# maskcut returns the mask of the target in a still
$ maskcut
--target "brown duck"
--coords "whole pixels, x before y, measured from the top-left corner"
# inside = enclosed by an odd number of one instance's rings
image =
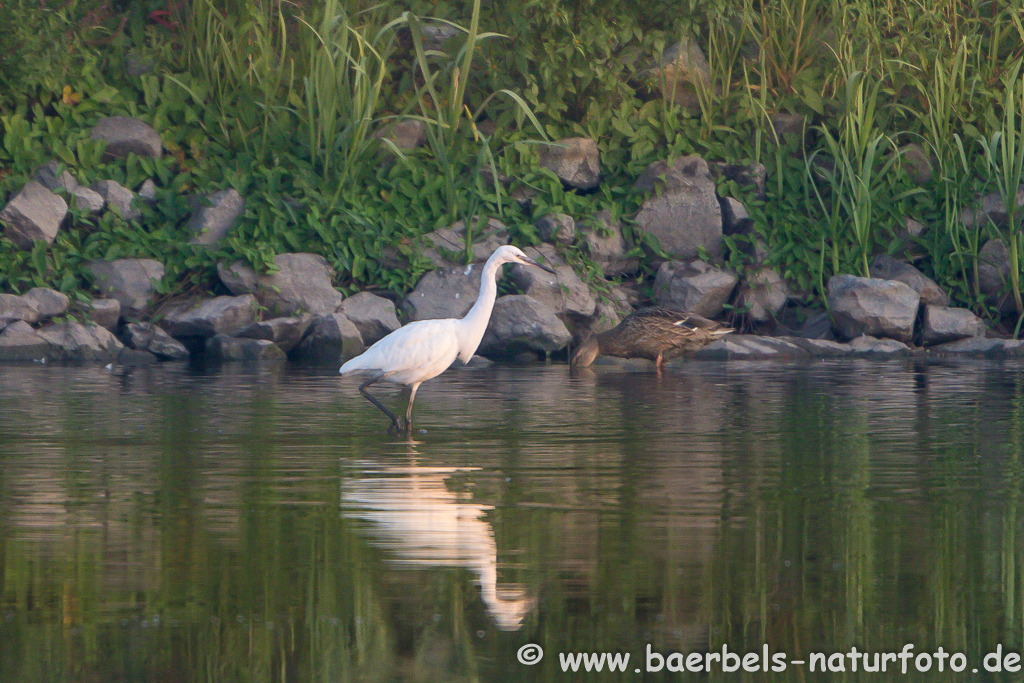
[[[733,331],[730,327],[695,314],[662,307],[650,307],[637,310],[626,317],[615,328],[588,338],[573,355],[571,362],[573,367],[588,367],[599,354],[627,358],[644,358],[654,361],[659,372],[666,358],[697,350]]]

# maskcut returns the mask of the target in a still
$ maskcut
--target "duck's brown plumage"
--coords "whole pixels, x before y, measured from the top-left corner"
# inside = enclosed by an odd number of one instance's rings
[[[578,367],[588,367],[599,354],[627,358],[644,358],[654,361],[659,369],[665,358],[697,350],[734,330],[729,327],[696,314],[662,307],[650,307],[635,311],[620,322],[615,328],[591,337],[581,345],[572,358],[572,365]]]

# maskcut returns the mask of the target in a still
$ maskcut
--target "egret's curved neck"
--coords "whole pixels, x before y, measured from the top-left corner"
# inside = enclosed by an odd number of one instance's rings
[[[496,271],[502,265],[494,261],[492,256],[485,264],[482,271],[478,297],[472,308],[460,321],[460,349],[459,358],[467,363],[478,347],[486,330],[493,308],[497,292]]]

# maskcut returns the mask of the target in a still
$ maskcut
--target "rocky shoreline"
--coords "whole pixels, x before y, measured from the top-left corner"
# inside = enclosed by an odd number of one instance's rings
[[[696,354],[704,358],[741,359],[853,356],[898,357],[919,354],[1009,358],[1024,357],[1024,342],[997,338],[971,310],[949,307],[949,295],[911,264],[883,254],[872,261],[870,278],[839,274],[828,281],[828,311],[805,306],[809,298],[766,264],[765,246],[752,235],[745,205],[735,197],[721,196],[715,178],[725,178],[749,196],[763,197],[766,172],[760,164],[737,165],[690,156],[652,163],[634,183],[646,197],[635,219],[635,233],[653,237],[660,250],[629,243],[620,222],[604,211],[583,222],[559,213],[537,216],[534,225],[542,244],[524,249],[532,257],[553,267],[556,276],[517,266],[508,269],[506,289],[519,292],[499,297],[479,353],[487,358],[524,361],[560,356],[591,334],[610,329],[634,308],[651,303],[718,318],[731,309],[733,320],[764,335],[731,335]],[[299,361],[339,365],[407,321],[463,316],[475,300],[479,285],[479,262],[511,238],[504,224],[493,218],[473,228],[470,265],[466,265],[466,227],[461,223],[423,235],[418,254],[431,265],[408,295],[363,292],[347,298],[333,287],[331,268],[322,256],[309,253],[278,254],[273,273],[259,273],[242,261],[217,265],[220,284],[229,294],[157,303],[165,266],[156,259],[97,260],[87,264],[99,297],[75,302],[53,289],[35,288],[22,295],[0,294],[0,361],[89,361],[137,364],[202,357],[227,361]],[[68,201],[91,212],[114,211],[130,221],[156,187],[149,179],[134,192],[110,180],[85,188],[55,162],[45,165],[0,212],[6,236],[24,250],[52,240],[67,223]],[[539,161],[569,188],[585,192],[600,184],[598,148],[591,139],[570,138],[544,148]],[[246,202],[232,189],[198,199],[187,228],[196,249],[213,245],[230,233]],[[137,118],[114,117],[100,121],[91,132],[113,157],[162,155],[159,134]],[[983,246],[982,289],[997,304],[1008,265],[1000,239],[991,239]],[[723,267],[724,236],[742,235],[751,246],[750,267],[742,274]],[[639,287],[603,278],[636,277],[642,262],[656,269],[651,302],[641,296]],[[412,266],[397,249],[377,255],[396,269]],[[601,274],[582,279],[576,268],[596,265]],[[981,200],[978,211],[998,211],[997,205]],[[519,192],[516,199],[528,210],[531,197]],[[569,246],[590,263],[569,257]]]

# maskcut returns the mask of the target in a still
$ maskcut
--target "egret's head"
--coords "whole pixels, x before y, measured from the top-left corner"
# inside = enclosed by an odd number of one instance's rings
[[[505,263],[515,263],[535,266],[552,274],[556,274],[554,270],[533,260],[517,247],[510,245],[506,245],[500,247],[494,252],[489,260],[500,266]]]

